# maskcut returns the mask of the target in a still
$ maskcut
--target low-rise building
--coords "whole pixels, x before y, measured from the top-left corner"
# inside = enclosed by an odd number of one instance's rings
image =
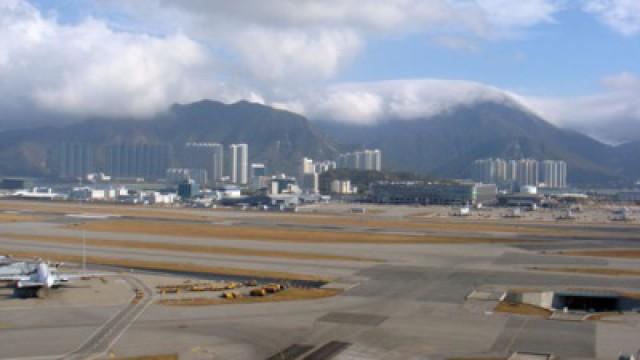
[[[216,189],[215,194],[215,198],[219,200],[230,199],[236,199],[241,198],[241,188],[236,185],[228,184]]]
[[[438,204],[443,205],[466,204],[470,205],[494,203],[496,201],[497,189],[495,184],[463,183],[432,183],[418,181],[414,182],[380,182],[371,185],[371,201],[378,203],[405,204]]]
[[[199,194],[200,190],[199,186],[196,182],[191,179],[188,180],[183,182],[178,185],[178,195],[182,199],[189,199]]]
[[[353,194],[357,193],[358,190],[356,186],[352,186],[350,180],[333,180],[331,183],[331,193],[336,194],[346,195]]]
[[[299,187],[298,187],[296,179],[291,177],[287,177],[287,176],[283,174],[281,175],[272,177],[270,187],[270,194],[274,195],[286,193],[299,193],[300,191]]]
[[[625,190],[623,191],[619,191],[616,195],[615,197],[617,201],[626,202],[640,202],[640,190]]]
[[[150,203],[155,204],[160,204],[169,205],[175,203],[176,197],[177,199],[177,194],[173,193],[150,192],[146,197]]]
[[[128,195],[128,190],[122,186],[106,186],[92,185],[94,186],[74,187],[69,193],[69,199],[76,201],[117,201],[120,197]]]
[[[302,190],[308,193],[318,193],[319,191],[319,177],[318,173],[313,172],[311,173],[306,173],[302,175],[301,182],[301,186]]]
[[[174,184],[178,184],[191,179],[196,183],[201,186],[207,185],[208,181],[208,172],[206,169],[198,168],[169,168],[166,172],[166,179],[167,183]]]
[[[18,190],[8,196],[10,198],[32,200],[66,200],[66,195],[54,192],[52,188],[44,187],[35,187],[29,190]]]

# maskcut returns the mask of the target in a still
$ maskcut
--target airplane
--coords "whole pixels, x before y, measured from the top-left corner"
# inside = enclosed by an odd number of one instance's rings
[[[43,260],[35,263],[23,262],[10,265],[0,268],[0,281],[15,282],[14,293],[15,297],[25,298],[32,297],[45,298],[48,294],[50,289],[63,286],[72,280],[78,278],[106,276],[110,274],[90,274],[86,273],[76,274],[66,274],[57,272],[59,264],[51,265]],[[5,269],[11,266],[11,270]]]
[[[3,266],[11,264],[15,262],[13,259],[14,258],[10,255],[0,255],[0,267]]]

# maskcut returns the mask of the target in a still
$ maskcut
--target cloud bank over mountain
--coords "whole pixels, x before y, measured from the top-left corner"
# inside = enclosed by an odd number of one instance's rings
[[[332,121],[363,125],[370,125],[387,120],[403,120],[426,119],[459,105],[471,105],[478,102],[495,102],[517,104],[516,100],[506,92],[493,87],[473,82],[448,80],[428,79],[417,79],[413,80],[397,80],[363,83],[345,83],[333,85],[319,91],[308,94],[297,100],[290,103],[275,103],[274,106],[305,114],[312,119]]]
[[[89,14],[73,21],[65,20],[53,11],[44,11],[25,0],[1,0],[0,5],[0,108],[0,125],[5,128],[9,122],[24,124],[35,118],[65,121],[92,116],[113,116],[143,119],[165,110],[174,102],[184,103],[206,98],[229,102],[245,99],[303,113],[313,119],[369,124],[388,119],[426,118],[457,105],[485,101],[507,101],[524,104],[556,124],[586,132],[599,138],[614,142],[636,138],[634,131],[616,131],[609,123],[640,124],[640,113],[636,100],[640,92],[637,75],[625,73],[604,79],[600,92],[588,96],[557,98],[531,96],[526,93],[473,82],[416,78],[382,81],[343,82],[338,75],[376,39],[418,35],[441,46],[474,52],[479,44],[513,40],[542,24],[552,24],[567,6],[567,1],[543,0],[518,1],[494,0],[461,1],[453,0],[326,1],[290,0],[269,1],[250,0],[239,2],[194,0],[174,1],[154,0],[142,2],[96,0],[84,3]],[[626,37],[640,33],[640,10],[635,0],[584,0],[579,8]]]

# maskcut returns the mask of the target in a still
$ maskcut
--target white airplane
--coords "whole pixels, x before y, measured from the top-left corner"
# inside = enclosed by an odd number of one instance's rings
[[[7,256],[0,256],[0,266],[3,266],[11,263],[12,262],[11,257]]]
[[[0,268],[0,281],[4,281],[15,282],[14,293],[15,296],[24,298],[29,297],[39,297],[43,298],[47,296],[50,289],[62,286],[66,284],[73,279],[80,278],[105,276],[109,274],[89,274],[85,273],[77,274],[69,274],[59,273],[57,268],[60,264],[52,266],[43,261],[35,263],[22,262],[19,267],[15,266],[21,263],[7,265],[13,269]]]

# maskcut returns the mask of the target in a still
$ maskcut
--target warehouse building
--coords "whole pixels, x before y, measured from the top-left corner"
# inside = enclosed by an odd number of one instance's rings
[[[420,204],[424,205],[433,204],[445,205],[466,204],[472,205],[481,204],[487,204],[496,202],[497,189],[495,184],[463,183],[437,183],[415,182],[381,182],[371,185],[371,201],[377,203],[402,204]]]

